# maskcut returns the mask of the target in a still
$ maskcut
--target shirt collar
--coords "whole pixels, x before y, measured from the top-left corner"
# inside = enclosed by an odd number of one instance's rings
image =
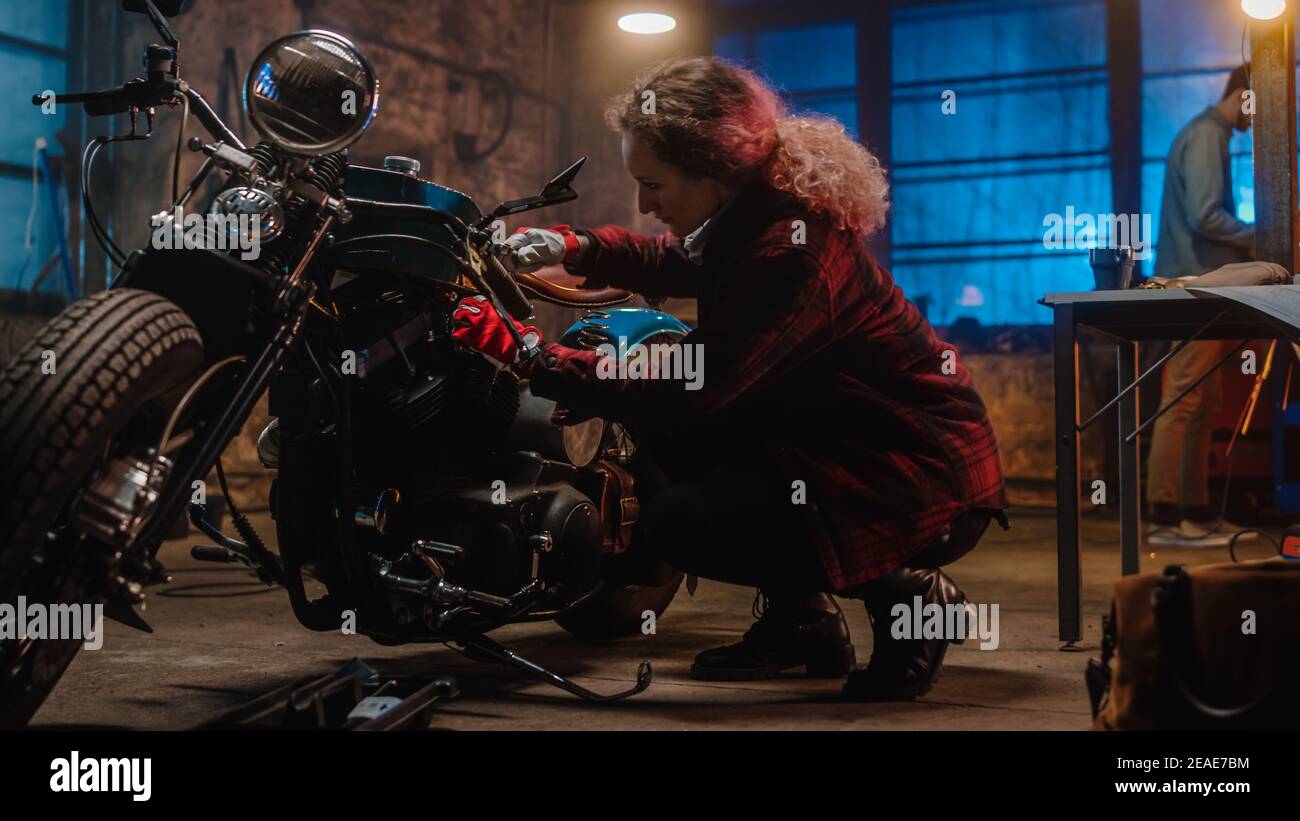
[[[683,238],[683,244],[687,252],[689,260],[696,264],[702,264],[704,248],[717,223],[717,218],[725,212],[736,201],[737,196],[733,195],[708,219],[696,229]]]
[[[1217,106],[1211,106],[1206,109],[1206,114],[1213,122],[1231,135],[1233,131],[1233,125],[1229,123]]]

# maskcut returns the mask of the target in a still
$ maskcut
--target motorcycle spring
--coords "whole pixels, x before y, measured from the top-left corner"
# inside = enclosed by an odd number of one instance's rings
[[[247,152],[257,161],[258,171],[262,176],[267,177],[272,175],[277,165],[276,157],[269,143],[262,142]]]
[[[333,195],[341,181],[348,164],[346,150],[327,155],[312,162],[313,175],[308,182],[328,195]]]
[[[281,242],[278,247],[274,245],[270,248],[264,248],[257,262],[258,267],[274,276],[281,276],[288,273],[285,255],[286,249]]]
[[[602,345],[611,343],[611,338],[608,332],[608,326],[599,320],[610,320],[610,314],[600,311],[591,311],[581,317],[582,327],[577,330],[577,340],[580,346],[587,350],[594,350]]]

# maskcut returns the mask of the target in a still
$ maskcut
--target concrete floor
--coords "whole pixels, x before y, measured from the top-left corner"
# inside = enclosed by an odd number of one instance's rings
[[[753,590],[702,580],[693,599],[683,589],[651,635],[600,643],[579,642],[551,623],[510,626],[491,635],[524,655],[595,690],[609,692],[629,686],[641,658],[652,660],[656,680],[645,693],[614,705],[588,705],[553,687],[528,681],[507,668],[473,662],[442,644],[384,648],[361,636],[313,633],[296,624],[283,591],[263,587],[245,569],[194,562],[188,555],[189,540],[165,544],[161,557],[173,576],[172,584],[152,591],[144,614],[157,631],[150,636],[108,621],[102,649],[81,652],[32,723],[39,726],[74,725],[177,729],[192,726],[226,709],[300,677],[325,673],[357,655],[384,673],[453,675],[463,694],[435,713],[435,728],[478,729],[1087,729],[1090,719],[1082,672],[1087,658],[1098,654],[1099,616],[1108,607],[1110,587],[1119,575],[1118,525],[1108,520],[1085,520],[1084,638],[1080,652],[1061,652],[1057,638],[1055,528],[1049,511],[1014,515],[1012,530],[1004,534],[994,526],[978,549],[947,569],[973,601],[1000,604],[1000,647],[982,652],[973,641],[950,649],[941,679],[925,699],[906,704],[849,704],[837,702],[840,680],[817,680],[795,675],[764,682],[712,683],[691,681],[687,674],[695,652],[737,639],[749,624]],[[1142,555],[1143,571],[1157,571],[1167,564],[1226,561],[1226,551],[1163,550],[1157,555],[1147,550]],[[870,627],[861,602],[843,600],[862,666],[870,655]],[[252,517],[265,537],[273,532],[265,515]],[[1265,547],[1247,550],[1260,558]]]

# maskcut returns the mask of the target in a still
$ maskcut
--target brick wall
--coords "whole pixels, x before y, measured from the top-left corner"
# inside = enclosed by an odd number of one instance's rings
[[[963,354],[961,358],[986,404],[998,442],[1012,503],[1036,506],[1055,505],[1055,475],[1053,358],[1051,353],[988,353],[984,354]],[[1114,445],[1104,440],[1103,426],[1098,423],[1083,434],[1081,452],[1081,477],[1087,486],[1091,479],[1106,477],[1102,454]],[[1085,419],[1100,406],[1086,385],[1081,394],[1081,411]]]

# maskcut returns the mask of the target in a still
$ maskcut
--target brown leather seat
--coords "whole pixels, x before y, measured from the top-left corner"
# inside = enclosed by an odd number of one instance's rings
[[[564,267],[556,265],[544,267],[535,272],[515,274],[515,279],[521,288],[540,299],[549,302],[570,307],[589,308],[604,307],[628,301],[635,295],[631,291],[605,286],[587,287],[587,278],[569,273]]]

